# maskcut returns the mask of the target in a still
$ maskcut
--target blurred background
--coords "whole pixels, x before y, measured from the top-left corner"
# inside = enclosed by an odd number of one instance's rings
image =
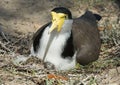
[[[116,44],[120,43],[120,5],[120,1],[118,0],[0,0],[0,25],[4,26],[3,27],[5,32],[13,35],[15,32],[19,32],[24,33],[34,32],[41,27],[41,26],[50,21],[51,17],[50,15],[50,11],[54,8],[58,6],[63,6],[70,9],[74,18],[78,17],[85,12],[86,9],[88,9],[92,11],[101,15],[102,16],[102,20],[99,23],[99,29],[100,29],[102,34],[101,37],[102,38],[106,41],[103,42],[111,42],[115,44]]]

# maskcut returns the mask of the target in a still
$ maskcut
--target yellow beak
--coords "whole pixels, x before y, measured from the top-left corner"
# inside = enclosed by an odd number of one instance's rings
[[[49,31],[50,34],[53,30],[57,29],[57,32],[60,32],[64,23],[66,16],[66,14],[62,13],[51,12],[52,18],[52,24]]]

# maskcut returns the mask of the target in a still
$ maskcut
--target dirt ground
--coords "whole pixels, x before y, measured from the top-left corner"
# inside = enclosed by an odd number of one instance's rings
[[[14,60],[18,58],[29,57],[29,50],[33,34],[44,24],[50,21],[50,10],[57,6],[62,6],[66,7],[70,9],[72,13],[74,18],[79,16],[84,13],[86,9],[88,9],[94,12],[99,14],[103,17],[101,21],[97,24],[99,24],[100,33],[102,33],[106,28],[108,31],[114,28],[115,27],[120,30],[119,28],[120,24],[120,11],[119,7],[120,6],[115,3],[109,1],[98,2],[94,2],[97,0],[87,0],[89,1],[79,0],[77,1],[71,0],[22,0],[0,0],[0,31],[3,31],[6,37],[9,41],[5,41],[5,40],[1,35],[0,40],[0,85],[120,85],[120,43],[116,45],[112,45],[108,43],[106,44],[102,44],[101,50],[100,57],[97,61],[90,64],[86,66],[79,66],[78,68],[70,70],[65,72],[63,71],[57,72],[53,70],[48,70],[44,68],[42,63],[39,59],[33,58],[31,58],[24,62],[18,63],[17,64]]]

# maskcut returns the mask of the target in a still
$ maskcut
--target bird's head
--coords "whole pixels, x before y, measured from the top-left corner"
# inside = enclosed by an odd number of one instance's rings
[[[64,21],[68,19],[72,19],[72,17],[71,13],[67,8],[61,7],[56,7],[58,8],[54,8],[51,12],[52,20],[52,24],[49,31],[50,34],[53,30],[57,30],[57,32],[60,32],[64,23]]]

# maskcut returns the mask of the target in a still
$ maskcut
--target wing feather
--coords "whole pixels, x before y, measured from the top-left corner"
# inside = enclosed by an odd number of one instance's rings
[[[76,19],[74,19],[73,23],[73,27],[72,31],[73,35],[73,44],[74,44],[76,51],[77,49],[77,54],[76,58],[77,62],[83,65],[85,65],[93,61],[97,60],[99,55],[101,43],[100,42],[100,38],[99,31],[97,27],[97,22],[96,22],[97,20],[93,13],[89,11],[88,10],[85,14],[80,17]]]
[[[41,47],[39,46],[40,44],[40,39],[42,36],[43,32],[47,26],[48,26],[52,23],[50,22],[44,25],[34,34],[33,39],[33,48],[36,53],[38,51],[38,47]]]

